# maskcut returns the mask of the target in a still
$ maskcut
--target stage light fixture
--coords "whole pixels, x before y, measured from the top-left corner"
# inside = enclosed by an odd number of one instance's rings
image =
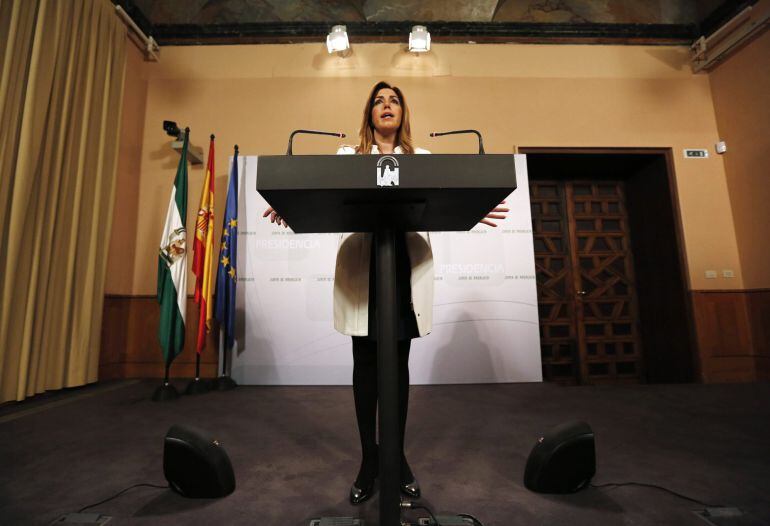
[[[596,472],[596,458],[594,432],[586,422],[572,421],[555,426],[538,439],[528,458],[524,476],[524,485],[532,491],[542,493],[573,493],[587,486]]]
[[[342,25],[334,25],[327,37],[326,43],[327,45],[328,54],[337,53],[341,53],[349,49],[350,47],[348,36],[346,30],[346,26]]]
[[[218,498],[227,496],[234,491],[236,484],[231,462],[221,443],[205,430],[186,425],[175,424],[168,431],[164,440],[163,465],[164,474],[172,489],[186,498]]]
[[[419,53],[428,52],[430,49],[430,34],[425,26],[417,25],[412,27],[412,30],[409,35],[409,44],[408,48],[410,52]]]

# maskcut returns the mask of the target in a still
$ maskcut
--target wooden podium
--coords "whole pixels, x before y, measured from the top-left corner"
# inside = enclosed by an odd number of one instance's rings
[[[466,231],[471,229],[516,188],[514,155],[309,155],[305,156],[259,156],[257,162],[257,190],[296,233],[372,232],[374,236],[378,274],[376,278],[379,420],[380,526],[400,526],[400,471],[397,350],[397,314],[395,268],[395,237],[397,232],[446,231]]]

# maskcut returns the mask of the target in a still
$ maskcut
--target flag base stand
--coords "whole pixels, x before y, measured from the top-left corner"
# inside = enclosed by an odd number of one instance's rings
[[[228,352],[225,348],[225,339],[224,330],[220,329],[219,338],[219,349],[221,372],[219,377],[212,381],[212,389],[219,391],[228,391],[237,387],[239,385],[228,375],[227,354]]]
[[[211,388],[208,381],[197,377],[189,382],[185,390],[185,395],[192,395],[201,394],[209,392]]]
[[[152,400],[158,402],[170,401],[179,398],[179,394],[176,388],[172,385],[165,381],[163,384],[156,389],[152,397]]]
[[[220,391],[228,391],[233,389],[238,386],[237,382],[230,377],[224,375],[219,377],[213,381],[213,389]]]

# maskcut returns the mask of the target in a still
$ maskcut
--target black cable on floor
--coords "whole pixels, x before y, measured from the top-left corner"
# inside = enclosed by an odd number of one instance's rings
[[[694,498],[682,494],[659,485],[635,482],[626,482],[622,483],[607,483],[598,485],[590,484],[592,488],[616,487],[623,486],[638,486],[658,489],[669,493],[677,497],[702,505],[706,507],[715,508],[725,507],[724,505],[718,504],[709,504]]]
[[[481,523],[482,522],[469,513],[458,513],[457,516],[459,517],[463,517],[467,519],[469,519],[473,521],[474,526],[485,526]]]
[[[164,486],[147,483],[140,483],[128,487],[120,491],[114,495],[108,498],[93,504],[88,505],[78,510],[78,513],[81,513],[86,510],[105,503],[118,497],[128,491],[134,488],[141,487],[150,487],[155,488],[166,489],[170,487],[168,484]]]
[[[414,509],[422,509],[426,511],[431,517],[433,521],[436,526],[441,526],[440,524],[432,512],[428,507],[414,503],[412,503],[410,507]]]
[[[467,518],[473,521],[474,526],[484,526],[482,522],[471,514],[463,513],[458,513],[459,518],[460,517]]]

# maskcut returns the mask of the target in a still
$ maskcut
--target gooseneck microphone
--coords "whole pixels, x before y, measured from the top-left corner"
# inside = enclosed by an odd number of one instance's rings
[[[479,131],[471,129],[467,129],[465,130],[459,130],[443,132],[431,132],[429,137],[435,137],[447,135],[458,134],[468,134],[472,133],[478,135],[479,147],[478,154],[485,154],[483,146],[483,140],[481,135]]]
[[[292,150],[292,145],[293,139],[296,134],[308,134],[325,135],[343,138],[347,136],[343,133],[339,132],[328,132],[322,131],[310,130],[298,129],[300,130],[295,130],[291,133],[289,138],[287,151],[286,155],[293,155]]]

